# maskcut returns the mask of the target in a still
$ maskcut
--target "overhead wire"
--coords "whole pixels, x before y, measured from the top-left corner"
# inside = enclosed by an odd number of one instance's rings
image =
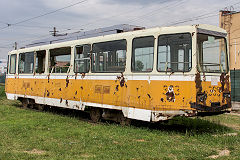
[[[190,19],[185,20],[181,21],[175,22],[175,24],[178,24],[190,21],[193,21],[197,19],[202,19],[214,16],[218,16],[216,15],[207,15],[210,13],[206,13],[208,14],[205,14],[193,17]],[[103,20],[118,16],[122,16],[120,15],[115,15],[110,17],[99,19],[102,20]],[[53,13],[55,12],[66,8],[69,7],[69,6],[65,7],[64,7],[60,9],[50,12],[48,13]],[[85,26],[91,24],[93,23],[88,23],[81,26]],[[231,5],[234,5],[239,4],[240,2],[236,3]],[[85,1],[81,1],[82,3],[88,0],[83,0]],[[20,23],[15,23],[15,25],[18,24]],[[45,37],[50,35],[45,35],[47,36],[42,36]],[[33,20],[31,19],[33,18],[29,19],[27,20]],[[63,30],[65,31],[69,30],[68,28],[67,30]],[[77,4],[80,3],[79,1]],[[23,23],[23,22],[24,21],[20,22]],[[69,5],[72,6],[74,5]],[[43,14],[46,15],[48,14]],[[38,17],[40,16],[35,16]],[[96,22],[95,20],[94,23]]]
[[[23,20],[12,24],[9,24],[8,26],[1,28],[0,29],[1,30],[5,29],[12,26],[27,22],[35,19],[49,15],[65,9],[72,7],[85,2],[89,0],[83,0],[81,1],[80,1],[76,3],[69,5],[65,7],[60,8],[56,10],[49,12],[36,16]]]
[[[196,16],[189,18],[184,19],[177,21],[168,23],[167,26],[172,25],[176,25],[188,22],[192,22],[191,21],[203,19],[211,17],[218,16],[218,14],[211,15],[214,13],[218,12],[220,10],[215,10],[207,13],[206,13]],[[238,2],[233,4],[229,6],[226,7],[231,7],[231,6],[240,4],[240,2]]]
[[[109,17],[103,18],[101,18],[97,20],[91,21],[91,22],[80,26],[81,28],[85,26],[88,26],[97,22],[100,21],[116,17],[120,16],[127,15],[130,13],[137,11],[135,10],[131,10],[127,12],[123,12],[120,14],[114,15]],[[75,29],[71,27],[68,27],[72,29],[66,29],[60,32],[65,32],[70,30],[74,30]],[[139,8],[137,8],[141,10],[142,9],[146,8],[148,6],[143,6]],[[47,37],[49,36],[49,34],[45,35],[44,35],[38,38]],[[167,0],[160,2],[163,3],[163,4],[169,1],[170,0]],[[30,40],[25,40],[27,41],[19,41],[22,43],[29,41]],[[74,28],[80,30],[79,29],[79,26],[77,27]],[[7,45],[13,45],[11,44],[13,43],[9,44]],[[151,0],[154,1],[156,0]],[[174,1],[176,0],[172,0]],[[36,39],[35,37],[34,39]]]
[[[145,18],[148,17],[149,17],[155,14],[159,14],[159,10],[162,9],[169,9],[178,7],[178,6],[183,4],[187,1],[185,0],[181,0],[177,2],[173,2],[173,4],[170,4],[166,6],[160,7],[162,8],[157,8],[157,9],[150,12],[146,14],[143,14],[145,15],[139,17],[139,16],[134,19],[130,19],[131,22],[135,22],[144,21]],[[160,15],[163,11],[165,10],[161,10],[161,11]]]

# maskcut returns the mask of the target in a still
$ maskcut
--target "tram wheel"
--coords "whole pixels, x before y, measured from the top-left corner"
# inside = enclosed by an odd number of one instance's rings
[[[21,100],[23,108],[26,109],[28,108],[29,103],[28,99],[24,99],[26,98],[22,99],[22,102]]]
[[[35,105],[37,110],[42,111],[44,110],[44,105],[42,104],[37,104]]]
[[[90,116],[92,121],[95,122],[95,123],[100,121],[102,116],[102,110],[100,108],[96,108],[92,107],[90,110]]]
[[[131,119],[130,119],[126,117],[125,118],[123,114],[121,114],[119,120],[121,126],[130,126],[131,124]]]

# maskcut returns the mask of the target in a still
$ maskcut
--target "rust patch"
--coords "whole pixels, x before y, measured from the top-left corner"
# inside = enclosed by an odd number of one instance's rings
[[[86,73],[81,73],[81,77],[82,79],[85,78]]]
[[[225,79],[225,74],[223,72],[220,77],[221,89],[222,93],[224,91]]]
[[[75,81],[77,78],[78,73],[75,73]]]
[[[121,76],[117,76],[117,78],[120,82],[120,86],[123,87],[125,84],[125,79],[123,73],[121,73]]]
[[[230,85],[229,80],[229,75],[227,75],[225,79],[225,81],[226,87],[225,92],[229,92]]]
[[[110,86],[104,86],[103,89],[103,93],[105,94],[109,94],[110,92]]]
[[[118,91],[119,89],[119,85],[116,85],[115,90]]]
[[[83,90],[83,86],[79,87]]]
[[[59,91],[61,91],[61,88],[59,88]]]
[[[50,75],[49,73],[47,77],[48,79],[48,84],[50,80]]]
[[[151,95],[149,94],[146,95],[150,98],[151,98]]]
[[[206,91],[202,92],[202,82],[200,73],[198,72],[199,73],[195,74],[195,84],[197,96],[196,97],[196,102],[197,104],[202,103],[204,105],[206,105],[207,95],[205,92]],[[205,78],[205,75],[204,76]]]
[[[220,77],[221,86],[222,94],[223,94],[222,98],[223,96],[222,100],[223,104],[226,100],[228,107],[231,107],[231,103],[230,90],[229,75],[227,75],[223,73],[222,73]]]
[[[195,83],[196,85],[197,93],[202,93],[202,82],[201,77],[199,71],[195,76]]]
[[[164,98],[159,99],[162,101],[160,102],[164,102]]]
[[[76,90],[75,95],[77,95],[77,91]]]
[[[175,94],[173,88],[173,87],[171,84],[168,88],[168,91],[166,93],[167,100],[170,102],[175,102]]]
[[[67,75],[66,82],[66,88],[67,88],[69,84],[69,79]]]
[[[47,89],[47,97],[49,97],[50,93]]]

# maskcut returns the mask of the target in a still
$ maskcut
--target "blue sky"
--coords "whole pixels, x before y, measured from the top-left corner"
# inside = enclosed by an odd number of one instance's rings
[[[172,25],[181,20],[189,19],[190,18],[201,15],[206,14],[208,18],[198,19],[178,24],[177,25],[195,24],[202,23],[218,25],[218,11],[226,7],[230,8],[232,4],[235,11],[240,9],[240,0],[88,0],[85,2],[58,12],[40,18],[3,29],[7,24],[11,24],[33,17],[79,2],[81,0],[1,0],[0,5],[0,58],[6,58],[8,51],[12,50],[14,42],[18,42],[19,46],[24,46],[32,41],[50,36],[49,31],[55,26],[60,33],[73,32],[83,29],[84,31],[119,24],[130,24],[144,26],[148,28],[156,26],[167,26]]]

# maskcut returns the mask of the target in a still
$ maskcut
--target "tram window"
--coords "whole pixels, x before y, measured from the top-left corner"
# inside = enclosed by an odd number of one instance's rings
[[[45,69],[45,63],[46,51],[44,50],[42,51],[37,51],[36,54],[35,70],[36,73],[44,73]]]
[[[158,39],[158,71],[181,72],[187,72],[191,70],[192,66],[192,52],[191,39],[191,35],[187,33],[182,33],[184,34],[161,35]]]
[[[16,72],[16,59],[17,55],[15,54],[14,54],[10,56],[10,65],[9,70],[10,74],[15,74]]]
[[[25,73],[33,73],[34,61],[34,52],[29,52],[25,53],[20,53],[19,56],[19,60],[18,71],[20,74]]]
[[[133,41],[132,66],[132,71],[135,72],[151,72],[153,69],[153,65],[154,47],[154,37],[152,36],[148,36],[150,37],[145,37],[135,38]]]
[[[71,59],[71,47],[62,47],[64,48],[59,48],[51,49],[50,52],[50,71],[48,72],[53,73],[65,73],[69,72],[70,63]]]
[[[91,46],[89,45],[80,45],[82,46],[77,46],[75,47],[75,51],[74,68],[74,72],[77,73],[85,73],[89,72],[90,64],[90,54]]]
[[[92,72],[123,72],[125,71],[126,59],[126,40],[118,40],[114,41],[104,42],[93,44],[92,63]]]
[[[9,70],[9,58],[10,56],[8,54],[7,65],[7,72],[5,73],[10,73],[8,72]]]

